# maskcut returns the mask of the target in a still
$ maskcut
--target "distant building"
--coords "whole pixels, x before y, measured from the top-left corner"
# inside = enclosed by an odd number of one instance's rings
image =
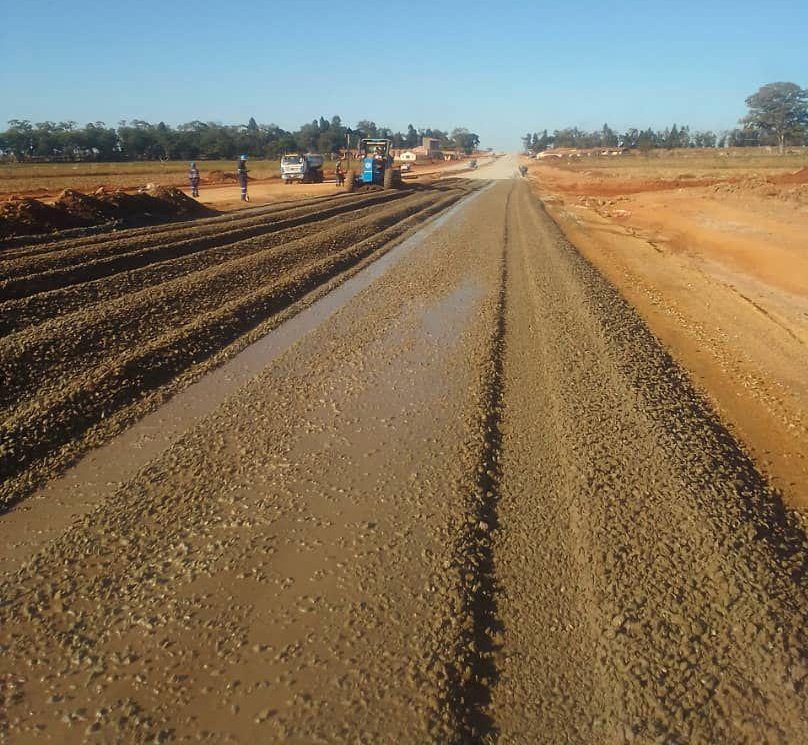
[[[426,159],[431,160],[438,159],[442,159],[442,154],[439,139],[428,137],[423,137],[421,145],[414,148],[412,150],[416,155],[417,159]]]
[[[415,162],[417,159],[417,154],[411,150],[405,150],[400,153],[397,157],[397,159],[403,162]]]

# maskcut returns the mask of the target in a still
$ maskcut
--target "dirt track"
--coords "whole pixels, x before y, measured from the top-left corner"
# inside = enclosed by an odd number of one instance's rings
[[[563,238],[522,181],[506,179],[514,165],[501,162],[488,173],[503,178],[405,253],[378,279],[318,325],[170,447],[114,490],[59,538],[37,547],[31,562],[2,579],[0,678],[7,719],[0,721],[10,742],[542,742],[801,742],[808,736],[805,535],[627,303]],[[92,358],[100,371],[110,364],[99,351],[108,343],[118,356],[154,326],[150,307],[118,280],[109,286],[110,317],[125,327],[114,340],[97,317],[50,335],[65,374]],[[201,318],[217,301],[183,276],[178,292],[154,295],[157,308],[181,295]],[[415,215],[440,203],[417,192],[384,206],[392,214]],[[285,259],[260,270],[249,252],[237,277],[250,295],[254,275],[272,276]],[[55,399],[62,393],[44,366],[29,379]],[[293,255],[325,260],[304,234]],[[334,251],[356,251],[333,229]],[[49,326],[47,306],[28,312]],[[31,511],[49,509],[45,500],[31,500]]]

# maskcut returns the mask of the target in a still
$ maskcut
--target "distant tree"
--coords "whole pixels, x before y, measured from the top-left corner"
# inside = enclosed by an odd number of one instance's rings
[[[760,131],[753,129],[740,129],[736,128],[727,132],[726,144],[730,147],[748,147],[762,145],[761,140]]]
[[[715,133],[709,130],[707,131],[698,131],[693,134],[692,141],[693,146],[699,148],[712,148],[716,147],[717,137]]]
[[[616,147],[618,144],[618,134],[608,126],[605,122],[601,131],[601,146],[606,147]]]
[[[162,150],[162,157],[169,159],[176,156],[174,152],[176,137],[176,133],[163,122],[161,120],[155,128],[155,138],[158,145]]]
[[[656,145],[658,139],[656,133],[650,128],[641,132],[640,132],[637,138],[637,143],[636,147],[642,152],[647,155]]]
[[[13,119],[8,121],[9,127],[7,131],[3,133],[4,149],[9,149],[18,160],[32,154],[34,146],[33,127],[29,120],[23,120]]]
[[[103,161],[111,161],[116,159],[120,150],[117,132],[112,128],[107,128],[104,122],[89,123],[79,132],[78,143],[82,155],[88,158]]]
[[[251,117],[247,125],[227,125],[196,120],[172,127],[163,122],[155,124],[142,120],[120,121],[117,129],[107,126],[102,122],[89,123],[82,128],[72,121],[46,121],[33,124],[27,120],[10,119],[8,130],[0,132],[0,155],[12,155],[18,160],[30,157],[87,160],[145,160],[162,158],[201,159],[231,159],[243,153],[255,157],[276,158],[285,153],[297,150],[317,150],[323,153],[336,152],[346,146],[346,134],[351,133],[353,146],[361,135],[390,137],[396,147],[402,146],[408,138],[416,144],[420,135],[411,124],[406,135],[370,121],[360,122],[367,131],[350,130],[343,126],[340,116],[334,116],[329,120],[321,117],[301,126],[296,132],[289,132],[274,124],[260,125]],[[465,128],[459,128],[453,133],[454,141],[443,131],[436,129],[422,130],[428,136],[437,138],[443,147],[456,146],[467,151],[478,146],[479,136]]]
[[[361,120],[357,123],[356,128],[364,133],[362,137],[374,138],[379,136],[378,132],[378,128],[375,122],[368,120]]]
[[[314,151],[318,148],[320,133],[319,124],[316,120],[308,124],[303,125],[295,134],[295,138],[297,142],[297,147],[301,152]]]
[[[620,138],[619,142],[624,148],[633,149],[637,147],[639,142],[640,134],[639,130],[635,128],[629,128]]]
[[[600,137],[599,133],[587,133],[575,127],[554,131],[553,138],[556,147],[580,148],[583,147],[593,147],[598,145]]]
[[[471,133],[468,129],[460,127],[453,130],[450,137],[452,145],[457,149],[467,154],[471,154],[479,144],[479,137],[475,133]]]
[[[776,139],[781,155],[784,151],[787,138],[802,141],[808,121],[808,91],[791,82],[775,82],[763,86],[754,94],[745,100],[750,112],[741,121],[745,129],[772,136]]]
[[[412,148],[416,147],[419,143],[418,133],[411,123],[407,126],[407,132],[404,139],[404,146],[408,148]]]

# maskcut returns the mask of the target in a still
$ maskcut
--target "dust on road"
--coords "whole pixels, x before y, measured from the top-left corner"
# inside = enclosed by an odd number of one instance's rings
[[[264,370],[19,569],[2,577],[0,623],[5,736],[16,742],[205,741],[214,743],[285,742],[797,742],[806,738],[805,536],[626,301],[567,243],[504,159],[479,175],[501,178]]]

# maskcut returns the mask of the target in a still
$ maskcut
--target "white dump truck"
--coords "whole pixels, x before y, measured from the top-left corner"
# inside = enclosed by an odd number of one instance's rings
[[[324,159],[322,155],[313,153],[305,154],[290,154],[282,156],[281,165],[281,176],[284,183],[288,184],[297,181],[304,183],[321,183],[323,179],[323,167]]]

